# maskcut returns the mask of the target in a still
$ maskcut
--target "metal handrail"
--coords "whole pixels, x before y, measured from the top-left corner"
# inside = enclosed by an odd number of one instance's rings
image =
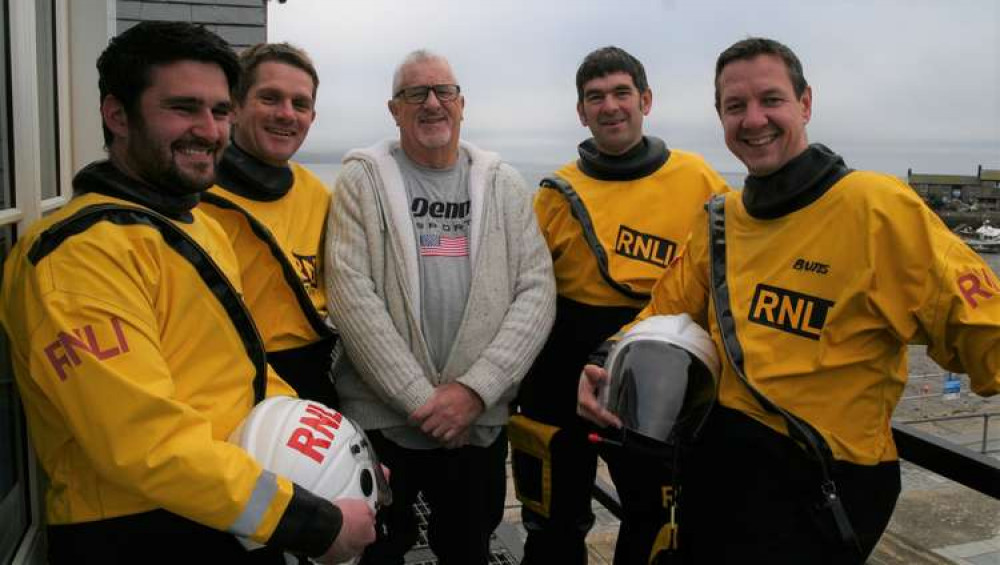
[[[896,422],[891,425],[895,441],[900,457],[917,465],[996,499],[1000,499],[1000,460],[977,452],[950,441],[917,429],[910,424]]]
[[[1000,501],[1000,460],[975,451],[953,442],[915,428],[912,422],[894,422],[891,427],[900,458]],[[614,487],[597,477],[593,489],[593,497],[617,518],[622,519],[622,507]],[[955,420],[963,417],[940,417],[940,420]],[[1000,416],[998,413],[989,413],[985,419],[988,429],[988,416]],[[916,421],[927,422],[935,419]],[[980,415],[968,415],[976,417]]]
[[[1000,452],[1000,448],[991,450],[987,448],[989,441],[989,423],[991,417],[1000,416],[1000,412],[993,413],[971,414],[957,415],[934,417],[912,420],[906,420],[900,421],[897,423],[909,425],[949,421],[956,421],[982,417],[984,419],[980,453],[985,454]]]

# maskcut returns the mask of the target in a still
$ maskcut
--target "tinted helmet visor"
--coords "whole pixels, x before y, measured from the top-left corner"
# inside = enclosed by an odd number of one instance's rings
[[[660,443],[675,444],[677,440],[688,441],[697,433],[715,397],[715,379],[703,362],[686,350],[666,342],[653,340],[638,340],[622,344],[622,350],[616,353],[616,361],[612,369],[606,407],[618,416],[627,430]]]

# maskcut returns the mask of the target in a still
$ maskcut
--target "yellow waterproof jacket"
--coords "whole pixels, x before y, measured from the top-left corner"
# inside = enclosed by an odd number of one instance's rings
[[[889,423],[906,381],[906,343],[927,343],[930,356],[948,370],[969,373],[974,392],[987,396],[1000,390],[1000,281],[981,258],[954,236],[910,188],[894,177],[868,172],[850,172],[813,203],[781,217],[761,220],[749,215],[739,193],[728,193],[725,203],[727,277],[738,338],[744,350],[746,376],[776,404],[807,420],[825,436],[836,459],[869,466],[898,458]],[[653,299],[638,319],[658,314],[690,313],[711,332],[723,360],[723,349],[709,293],[709,256],[707,215],[698,219],[687,250],[655,287]],[[719,403],[746,413],[782,433],[787,433],[783,420],[759,406],[725,362]]]
[[[541,230],[552,255],[558,295],[586,305],[644,307],[654,284],[665,268],[685,243],[692,228],[692,222],[711,195],[728,191],[723,179],[697,155],[672,148],[665,163],[650,174],[630,180],[598,180],[580,170],[578,162],[569,163],[557,171],[556,175],[570,184],[588,212],[596,235],[608,258],[608,270],[612,278],[641,296],[628,296],[617,290],[604,279],[578,219],[574,217],[571,207],[564,195],[554,188],[540,188],[536,195],[535,208]]]
[[[171,219],[124,199],[92,192],[74,198],[62,209],[36,223],[16,244],[5,264],[0,321],[10,340],[13,365],[35,450],[50,482],[45,503],[50,524],[74,524],[140,513],[161,508],[211,527],[315,554],[325,549],[305,536],[301,523],[323,503],[284,478],[265,471],[243,450],[225,441],[261,396],[295,393],[267,367],[258,334],[238,296],[239,282],[235,257],[221,228],[197,209],[184,220]],[[112,177],[118,184],[132,183],[105,161],[84,169],[74,182]],[[339,512],[332,523],[309,525],[324,532],[327,546],[340,527]]]
[[[294,180],[289,190],[280,198],[269,200],[250,197],[216,185],[203,195],[199,208],[219,222],[230,239],[239,263],[245,301],[253,316],[268,352],[281,351],[304,346],[333,335],[326,321],[327,313],[323,281],[323,238],[330,199],[328,188],[311,172],[297,163],[289,163]]]

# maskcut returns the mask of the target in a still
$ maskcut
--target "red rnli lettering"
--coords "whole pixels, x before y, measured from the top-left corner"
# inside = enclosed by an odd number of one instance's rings
[[[318,463],[322,463],[325,456],[319,449],[325,450],[330,447],[332,441],[320,437],[316,437],[310,429],[306,428],[296,428],[287,442],[287,446],[305,455]]]
[[[325,409],[322,405],[311,404],[306,407],[306,411],[311,416],[304,416],[300,419],[300,423],[313,429],[323,434],[331,440],[334,436],[333,430],[339,429],[343,416],[338,412]]]
[[[285,445],[320,463],[324,460],[325,454],[321,452],[329,448],[335,435],[333,430],[339,429],[343,416],[338,412],[325,409],[321,405],[311,404],[306,407],[306,413],[298,420],[302,426],[295,429]]]
[[[116,340],[115,346],[102,348],[93,325],[88,324],[72,330],[74,335],[59,331],[55,340],[44,348],[45,355],[61,381],[65,381],[68,377],[66,369],[73,366],[77,366],[83,361],[77,351],[82,350],[87,352],[100,362],[126,353],[131,350],[125,337],[121,319],[113,316],[109,321]]]
[[[999,289],[996,282],[987,269],[980,269],[980,272],[972,272],[959,276],[957,280],[957,284],[960,292],[964,300],[973,308],[978,308],[979,302],[976,297],[978,296],[983,300],[987,300],[993,297]]]

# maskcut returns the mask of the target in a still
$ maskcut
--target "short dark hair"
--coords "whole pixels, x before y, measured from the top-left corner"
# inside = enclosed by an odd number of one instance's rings
[[[735,61],[752,59],[760,55],[772,55],[781,58],[785,65],[792,85],[797,98],[801,98],[808,86],[800,60],[789,47],[773,39],[757,37],[750,37],[735,43],[720,54],[717,60],[715,68],[715,106],[718,112],[720,105],[720,76],[725,66]]]
[[[576,76],[576,85],[578,96],[578,102],[582,102],[584,85],[591,80],[609,75],[618,72],[623,72],[630,75],[638,91],[642,93],[649,89],[645,71],[643,66],[639,60],[621,48],[613,46],[608,46],[593,51],[586,56],[578,68]]]
[[[143,92],[150,86],[152,68],[184,60],[190,60],[217,64],[225,74],[231,91],[239,79],[239,65],[236,55],[225,40],[202,26],[184,22],[145,21],[135,25],[111,40],[98,59],[99,89],[101,102],[111,94],[122,103],[128,117],[137,116],[138,102]],[[105,144],[110,146],[113,136],[106,124],[103,128]]]
[[[235,89],[235,97],[237,102],[242,104],[256,80],[256,72],[258,67],[265,62],[278,62],[298,68],[305,72],[313,79],[313,97],[315,99],[319,83],[319,77],[311,58],[300,48],[285,42],[279,43],[261,43],[247,49],[240,54],[239,59],[242,73]]]

